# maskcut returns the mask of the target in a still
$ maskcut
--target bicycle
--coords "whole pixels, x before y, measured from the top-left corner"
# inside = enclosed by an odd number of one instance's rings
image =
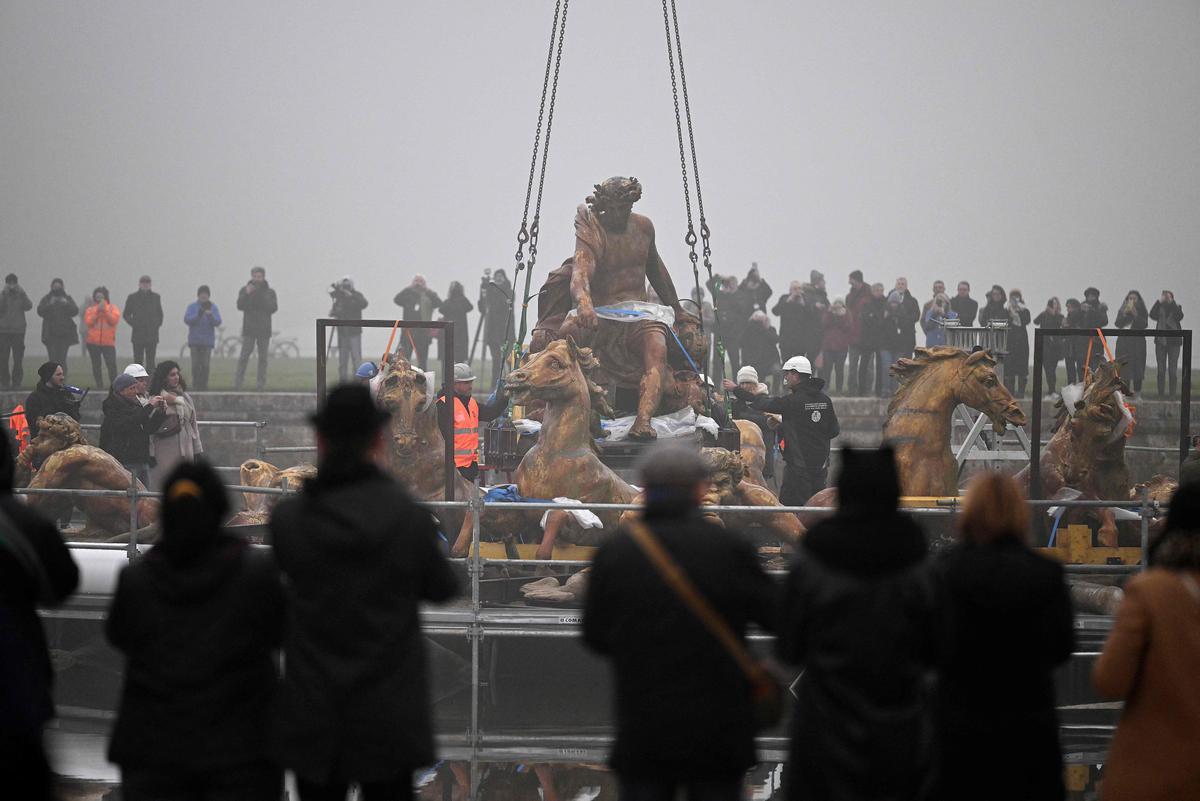
[[[224,336],[224,326],[220,326],[215,329],[217,335],[213,350],[212,355],[221,358],[234,358],[239,354],[242,343],[242,337],[238,335]],[[185,343],[180,350],[180,361],[190,357],[190,347]]]
[[[270,350],[270,354],[271,358],[299,358],[300,354],[300,350],[297,338],[293,337],[276,340],[281,332],[277,331],[272,331],[272,344]]]

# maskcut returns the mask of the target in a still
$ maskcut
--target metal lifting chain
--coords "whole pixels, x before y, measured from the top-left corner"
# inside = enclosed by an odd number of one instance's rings
[[[519,336],[507,343],[505,349],[505,360],[519,349],[525,335],[529,292],[533,268],[536,263],[540,223],[540,208],[543,194],[563,46],[570,0],[556,0],[551,32],[549,40],[543,83],[521,224],[517,235],[516,266],[514,270],[512,308],[514,317],[520,273],[526,271],[525,284],[521,300],[522,310]],[[535,174],[538,178],[533,220],[529,225],[529,212]],[[525,244],[529,246],[528,263],[525,259]],[[543,140],[543,121],[545,125],[545,136]],[[547,110],[547,94],[549,94],[549,106]]]
[[[687,223],[687,230],[684,240],[688,247],[696,289],[701,290],[698,261],[696,250],[697,239],[692,214],[688,169],[679,99],[680,91],[683,96],[684,117],[686,117],[688,142],[695,182],[703,260],[709,282],[713,277],[711,258],[710,232],[704,213],[693,126],[675,0],[662,0],[664,28],[679,150]],[[722,338],[720,334],[718,292],[712,291],[712,302],[714,313],[715,362],[723,366],[725,355]],[[701,322],[701,334],[704,330],[702,303],[698,302],[698,316]],[[677,85],[675,62],[677,57],[679,68]],[[710,403],[713,392],[709,389]]]

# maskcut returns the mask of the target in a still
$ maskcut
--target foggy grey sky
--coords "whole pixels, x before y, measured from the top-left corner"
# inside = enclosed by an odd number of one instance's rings
[[[281,297],[277,326],[312,350],[312,319],[328,312],[327,284],[349,272],[371,301],[368,316],[394,317],[392,297],[419,270],[441,294],[451,279],[463,281],[473,301],[482,267],[511,269],[553,2],[69,2],[0,0],[0,268],[18,273],[35,302],[60,275],[77,301],[105,283],[120,304],[143,271],[153,274],[167,310],[164,344],[183,341],[182,311],[199,283],[209,283],[230,324],[241,326],[233,301],[252,264],[263,264]],[[679,7],[716,270],[743,274],[753,259],[777,291],[815,267],[826,273],[832,294],[842,295],[851,268],[888,285],[902,273],[922,301],[933,278],[970,279],[978,299],[992,282],[1021,287],[1035,313],[1050,295],[1078,295],[1093,282],[1112,306],[1134,286],[1151,301],[1164,288],[1174,288],[1190,320],[1200,314],[1200,2],[729,2],[681,0]],[[596,181],[613,174],[635,174],[646,188],[638,209],[656,221],[660,250],[678,284],[691,283],[660,5],[652,0],[573,0],[545,195],[538,282],[572,250],[572,212]],[[40,320],[30,314],[30,353],[39,353]]]

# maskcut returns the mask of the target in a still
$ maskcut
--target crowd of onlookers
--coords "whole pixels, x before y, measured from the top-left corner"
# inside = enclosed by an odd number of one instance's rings
[[[860,396],[889,396],[894,388],[887,369],[896,359],[912,355],[921,333],[924,346],[948,345],[947,327],[980,327],[1001,323],[1006,327],[1002,370],[1006,386],[1019,398],[1027,392],[1031,354],[1030,325],[1046,330],[1114,327],[1139,331],[1149,329],[1179,331],[1184,312],[1171,291],[1164,291],[1149,308],[1139,291],[1131,289],[1113,315],[1095,287],[1086,288],[1081,299],[1050,297],[1040,311],[1032,311],[1019,289],[993,285],[981,301],[971,296],[971,283],[960,280],[952,297],[941,280],[935,281],[923,303],[912,295],[905,277],[897,278],[890,290],[882,283],[867,283],[861,270],[851,271],[845,295],[830,294],[823,273],[812,270],[808,282],[796,281],[771,305],[772,290],[754,265],[740,282],[736,276],[714,276],[707,286],[716,298],[716,317],[702,293],[692,293],[710,325],[715,318],[733,374],[743,365],[752,365],[760,376],[773,376],[784,361],[801,354],[811,361],[832,392]],[[1057,393],[1059,364],[1065,365],[1067,384],[1082,380],[1085,361],[1103,359],[1105,344],[1094,337],[1049,337],[1044,348],[1042,364],[1048,396]],[[1158,397],[1176,397],[1182,339],[1154,336]],[[1146,337],[1117,337],[1114,356],[1127,362],[1123,372],[1135,394],[1141,395],[1147,361]],[[778,318],[778,326],[772,325],[770,314]]]

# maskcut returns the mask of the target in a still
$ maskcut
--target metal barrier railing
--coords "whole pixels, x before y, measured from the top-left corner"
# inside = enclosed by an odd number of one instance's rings
[[[268,421],[236,421],[214,420],[198,420],[197,425],[203,428],[254,428],[254,452],[257,457],[262,458],[266,452],[264,429],[268,426]],[[95,423],[81,423],[79,428],[89,431],[97,431],[101,429],[101,424]],[[217,470],[230,470],[236,468],[221,467]]]

